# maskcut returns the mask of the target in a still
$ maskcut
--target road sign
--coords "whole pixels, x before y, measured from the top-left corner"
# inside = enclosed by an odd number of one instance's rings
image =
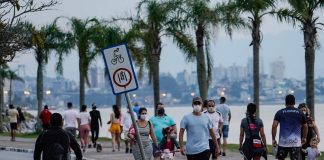
[[[138,88],[138,85],[136,77],[130,56],[128,51],[127,44],[117,44],[119,45],[109,46],[109,47],[102,50],[103,57],[109,77],[111,86],[114,94],[116,95],[119,94],[135,90]]]

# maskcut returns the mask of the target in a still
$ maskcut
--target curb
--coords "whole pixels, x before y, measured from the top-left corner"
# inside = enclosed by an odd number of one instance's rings
[[[1,145],[0,150],[1,151],[7,151],[14,152],[29,153],[34,153],[34,150],[32,149],[16,148],[14,147],[2,147]],[[75,160],[76,158],[77,157],[73,154],[70,154],[70,160]],[[95,160],[93,159],[83,158],[82,160]]]

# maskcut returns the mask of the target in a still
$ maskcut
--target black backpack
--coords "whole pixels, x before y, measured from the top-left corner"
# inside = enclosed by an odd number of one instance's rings
[[[65,149],[63,145],[57,142],[52,142],[54,143],[47,143],[45,144],[47,149],[46,152],[43,153],[43,158],[46,157],[46,160],[66,160],[70,159],[69,155],[67,154],[69,153],[68,149]],[[70,144],[70,140],[69,137],[66,132],[63,132],[66,136],[68,140],[68,144]],[[45,134],[42,136],[46,135],[47,130],[46,132],[45,130]]]

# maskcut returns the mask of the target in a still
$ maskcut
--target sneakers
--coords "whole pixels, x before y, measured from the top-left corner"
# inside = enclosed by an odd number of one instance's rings
[[[93,146],[93,148],[96,148],[96,143],[94,143]]]
[[[224,152],[222,152],[222,156],[226,156],[226,153]]]
[[[129,151],[129,148],[126,148],[125,154],[126,153],[130,152]]]
[[[130,149],[129,153],[132,153],[132,149]]]

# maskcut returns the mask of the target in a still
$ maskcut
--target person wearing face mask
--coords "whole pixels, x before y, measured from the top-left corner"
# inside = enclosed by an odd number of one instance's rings
[[[210,154],[209,137],[211,137],[215,146],[215,153],[219,155],[219,147],[214,131],[212,122],[209,117],[205,114],[201,112],[203,102],[201,97],[195,97],[192,102],[193,112],[188,114],[183,117],[180,123],[179,141],[181,154],[186,155],[188,160],[209,160]],[[186,145],[184,148],[183,137],[185,130],[187,133],[187,140]]]
[[[316,138],[319,144],[320,140],[320,136],[318,128],[313,118],[311,117],[309,109],[306,105],[305,103],[302,103],[298,105],[298,109],[302,111],[306,117],[307,126],[308,130],[306,139],[306,143],[302,145],[302,149],[307,149],[305,148],[310,147],[310,143],[312,138]],[[303,160],[305,160],[306,154],[303,152],[302,151],[301,158]],[[300,136],[303,137],[303,135]]]
[[[223,121],[222,116],[220,112],[216,111],[215,104],[214,100],[207,100],[207,106],[206,104],[207,111],[205,112],[204,113],[209,117],[213,124],[213,129],[215,133],[217,140],[218,144],[220,144],[220,134],[223,125]],[[213,141],[211,137],[210,136],[209,141],[210,153],[212,157],[213,160],[216,160],[219,155],[215,153],[215,146]]]
[[[142,143],[145,154],[145,156],[146,160],[151,160],[153,155],[153,151],[152,140],[155,147],[156,146],[157,148],[158,144],[155,135],[153,131],[153,128],[150,122],[146,120],[147,113],[147,109],[145,108],[140,108],[137,122],[136,122],[138,126],[138,129]],[[133,149],[133,155],[135,160],[142,160],[142,159],[139,146],[136,140],[135,135],[134,127],[132,126],[131,125],[130,130],[128,136],[134,143],[133,146],[132,151]],[[151,140],[150,138],[151,136]]]
[[[155,135],[156,135],[157,141],[159,143],[162,141],[163,137],[163,132],[162,134],[163,128],[164,128],[172,126],[173,130],[171,134],[171,138],[172,136],[175,140],[177,137],[177,128],[175,123],[172,117],[168,116],[165,112],[164,105],[163,103],[157,103],[156,107],[157,111],[157,115],[154,116],[149,119],[150,123],[152,124]],[[155,155],[155,158],[159,158],[158,155]]]

